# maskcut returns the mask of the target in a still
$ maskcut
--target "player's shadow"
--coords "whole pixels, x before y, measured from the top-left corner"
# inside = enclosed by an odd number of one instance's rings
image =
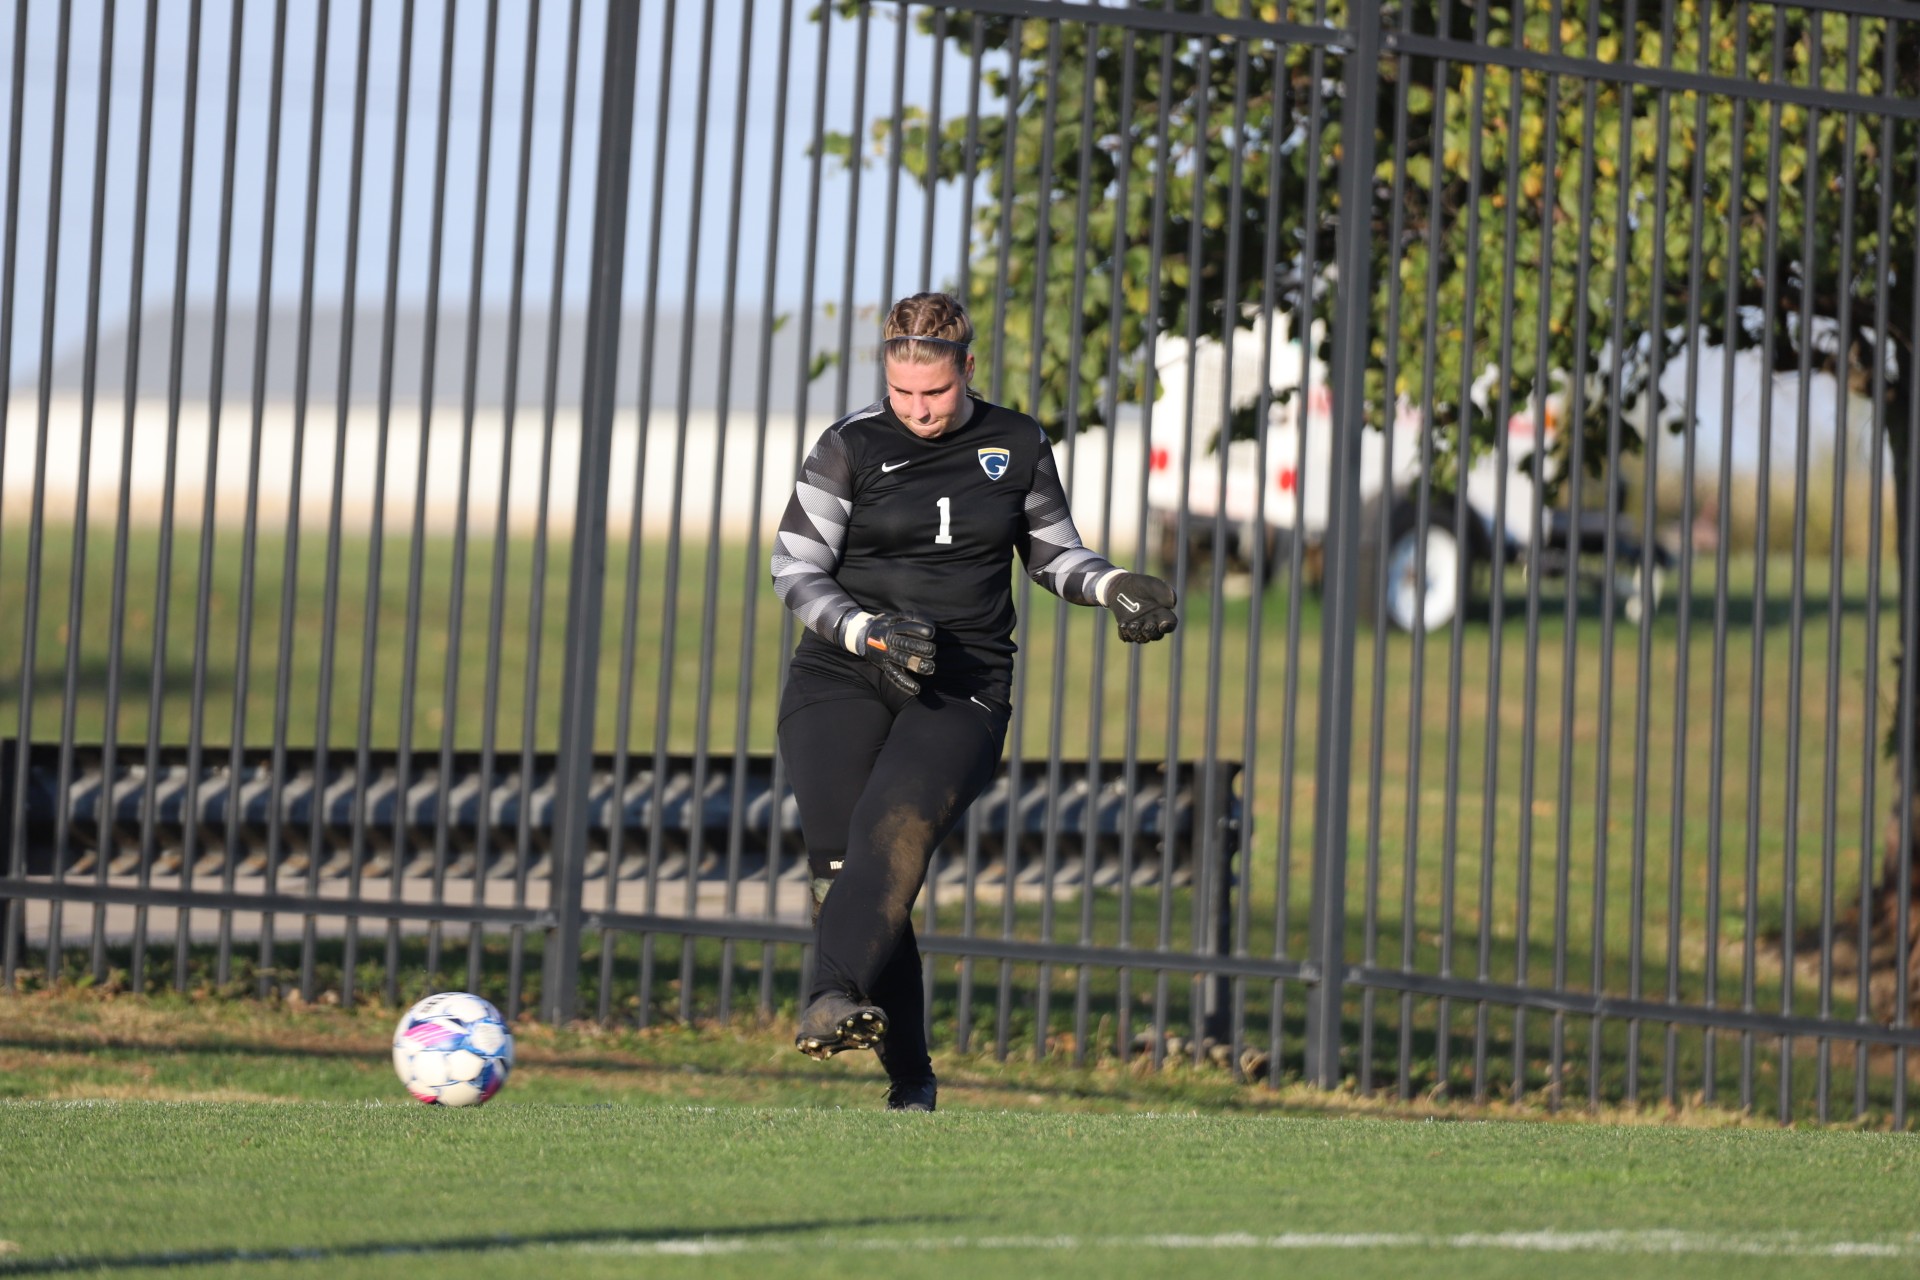
[[[212,1054],[241,1057],[360,1060],[372,1063],[389,1061],[385,1049],[373,1051],[353,1046],[313,1046],[301,1044],[278,1045],[231,1043],[216,1041],[182,1043],[163,1045],[127,1037],[103,1037],[10,1035],[0,1032],[0,1048],[53,1053],[95,1053],[107,1051],[136,1050],[146,1054]]]
[[[639,1252],[671,1242],[679,1253],[705,1247],[715,1253],[730,1252],[729,1246],[750,1247],[748,1242],[771,1237],[813,1235],[817,1233],[949,1220],[916,1215],[910,1218],[867,1217],[836,1220],[774,1222],[756,1225],[584,1231],[461,1237],[442,1240],[369,1242],[343,1245],[181,1250],[111,1256],[55,1257],[44,1259],[0,1259],[0,1277],[262,1262],[338,1262],[357,1258],[483,1252],[545,1247],[632,1246]]]

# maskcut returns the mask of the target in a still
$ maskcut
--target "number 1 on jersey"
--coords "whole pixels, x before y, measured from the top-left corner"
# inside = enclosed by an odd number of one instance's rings
[[[934,540],[937,545],[950,545],[954,542],[951,533],[951,501],[949,497],[943,496],[937,500],[936,504],[940,512],[940,526],[939,531]]]

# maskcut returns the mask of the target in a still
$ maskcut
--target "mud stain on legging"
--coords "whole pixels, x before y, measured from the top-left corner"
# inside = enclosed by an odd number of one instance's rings
[[[938,816],[931,817],[912,805],[900,805],[891,808],[876,822],[872,836],[874,850],[882,854],[896,878],[910,881],[915,891],[929,859],[938,827]],[[945,807],[951,808],[951,798]]]

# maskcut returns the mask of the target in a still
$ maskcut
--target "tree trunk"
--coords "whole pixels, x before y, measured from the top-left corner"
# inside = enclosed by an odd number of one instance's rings
[[[1879,879],[1872,892],[1869,939],[1870,995],[1874,1015],[1890,1022],[1898,1014],[1900,965],[1905,964],[1907,976],[1906,1001],[1909,1020],[1920,1021],[1920,920],[1920,784],[1920,724],[1916,723],[1914,740],[1907,750],[1909,775],[1889,799]],[[1908,632],[1907,609],[1920,587],[1920,557],[1908,558],[1908,533],[1914,518],[1915,495],[1909,470],[1915,442],[1909,434],[1916,368],[1912,346],[1896,347],[1897,379],[1890,388],[1886,432],[1893,469],[1900,643],[1889,665],[1892,690],[1885,742],[1894,761],[1897,780],[1902,749],[1902,723],[1905,665],[1915,651],[1916,637]],[[1904,932],[1901,917],[1903,879],[1906,903]]]

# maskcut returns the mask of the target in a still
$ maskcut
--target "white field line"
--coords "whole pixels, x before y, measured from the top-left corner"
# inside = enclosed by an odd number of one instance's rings
[[[338,1261],[360,1257],[534,1251],[626,1257],[702,1257],[747,1254],[781,1255],[830,1249],[866,1253],[1004,1251],[1076,1251],[1088,1249],[1163,1250],[1172,1252],[1243,1251],[1285,1252],[1406,1249],[1532,1253],[1920,1260],[1920,1233],[1864,1241],[1823,1239],[1790,1232],[1741,1235],[1665,1230],[1568,1232],[1551,1230],[1443,1235],[1412,1233],[1158,1234],[1110,1236],[1041,1235],[971,1236],[856,1236],[788,1230],[778,1234],[740,1237],[710,1235],[660,1239],[543,1241],[513,1238],[336,1246],[187,1250],[119,1257],[88,1256],[21,1258],[19,1244],[0,1240],[0,1276],[131,1266],[159,1267],[277,1261]]]
[[[632,1242],[606,1241],[551,1245],[566,1252],[624,1256],[712,1256],[828,1249],[879,1252],[1123,1249],[1156,1249],[1172,1251],[1300,1251],[1406,1249],[1469,1251],[1826,1258],[1920,1259],[1920,1235],[1874,1240],[1823,1240],[1792,1233],[1736,1235],[1670,1230],[1553,1231],[1555,1230],[1452,1234],[1386,1233],[1322,1233],[1096,1236],[1051,1235],[1001,1236],[846,1237],[834,1234],[747,1239],[711,1236]]]

